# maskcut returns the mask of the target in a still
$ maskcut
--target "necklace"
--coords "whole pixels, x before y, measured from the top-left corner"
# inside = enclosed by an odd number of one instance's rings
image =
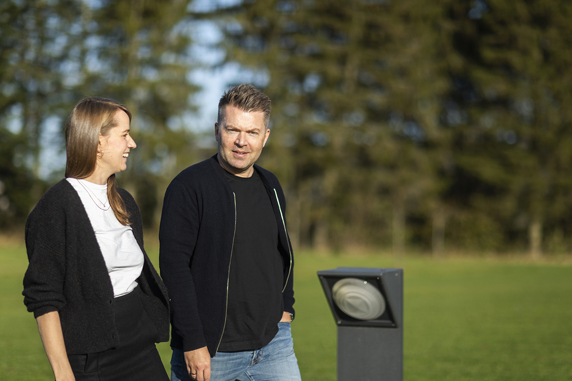
[[[78,183],[82,186],[97,207],[102,210],[105,211],[109,210],[110,206],[110,204],[106,204],[106,202],[102,202],[95,194],[78,179],[76,179]],[[106,200],[107,202],[110,200]]]

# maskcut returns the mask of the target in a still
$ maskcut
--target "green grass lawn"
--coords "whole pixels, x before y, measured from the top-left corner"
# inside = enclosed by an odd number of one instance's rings
[[[405,270],[404,374],[407,381],[436,380],[561,381],[572,380],[572,265],[518,263],[514,260],[464,259],[431,260],[412,256],[401,265]],[[301,253],[296,256],[295,292],[297,316],[293,326],[295,348],[304,380],[336,380],[336,327],[315,272],[340,266],[371,267],[392,267],[391,258],[383,255],[339,256],[323,256]],[[26,312],[21,295],[22,279],[27,263],[24,248],[13,246],[0,246],[0,379],[29,381],[53,379],[32,315]],[[158,348],[167,368],[170,354],[168,344],[162,343]],[[149,253],[156,260],[158,250],[150,248]]]

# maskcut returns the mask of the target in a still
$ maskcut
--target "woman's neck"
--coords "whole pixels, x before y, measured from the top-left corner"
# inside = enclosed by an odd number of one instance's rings
[[[95,184],[103,185],[107,184],[108,178],[111,176],[102,172],[97,170],[89,176],[82,179],[88,181]]]

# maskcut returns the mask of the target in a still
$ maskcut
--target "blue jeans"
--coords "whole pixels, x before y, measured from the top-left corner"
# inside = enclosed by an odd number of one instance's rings
[[[233,352],[218,352],[211,360],[211,381],[302,381],[298,366],[296,357],[293,350],[293,343],[290,323],[278,323],[279,331],[270,343],[262,348],[253,351]],[[174,348],[171,363],[171,381],[187,381],[191,380],[186,367],[183,351]]]

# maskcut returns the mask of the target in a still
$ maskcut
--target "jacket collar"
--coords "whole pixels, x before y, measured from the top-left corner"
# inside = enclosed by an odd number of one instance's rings
[[[225,170],[219,163],[217,158],[217,154],[215,154],[208,160],[215,169],[215,171],[219,177],[219,179],[223,181],[228,187],[230,190],[230,185],[228,185],[228,182],[225,177]],[[270,183],[268,179],[264,173],[264,170],[258,165],[254,163],[253,167],[259,175],[265,187],[270,190],[274,188]]]

